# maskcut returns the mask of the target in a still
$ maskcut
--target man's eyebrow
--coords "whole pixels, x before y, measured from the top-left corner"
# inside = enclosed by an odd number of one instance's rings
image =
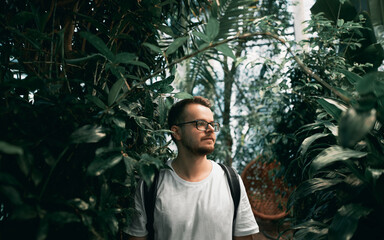
[[[216,122],[214,120],[209,122],[209,121],[202,119],[197,119],[194,121],[204,121],[208,123]]]

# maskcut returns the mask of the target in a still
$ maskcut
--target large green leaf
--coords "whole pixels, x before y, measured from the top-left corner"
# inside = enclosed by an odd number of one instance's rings
[[[371,185],[373,190],[372,191],[375,198],[377,202],[380,206],[384,206],[384,192],[381,190],[384,189],[384,169],[376,169],[369,167],[366,169],[365,176]]]
[[[351,84],[355,85],[358,82],[362,80],[362,77],[354,73],[344,69],[340,69],[339,71],[344,74]]]
[[[135,60],[136,57],[135,54],[126,52],[124,52],[116,54],[116,56],[114,60],[115,63],[128,63]]]
[[[132,174],[136,166],[138,161],[135,159],[127,155],[124,155],[124,161],[126,169],[127,174]]]
[[[117,99],[120,94],[120,92],[123,87],[125,83],[124,79],[122,78],[120,78],[113,84],[108,95],[108,105],[110,106],[115,103]]]
[[[153,52],[157,53],[162,54],[162,50],[157,46],[146,42],[142,44],[144,45],[142,46],[145,46],[152,50]]]
[[[358,222],[360,218],[368,215],[372,210],[359,204],[349,204],[343,206],[339,209],[329,228],[328,240],[348,240],[352,238],[358,226]]]
[[[104,130],[101,126],[88,125],[84,125],[76,130],[70,135],[70,139],[72,143],[94,143],[98,142],[106,136],[106,134]]]
[[[312,194],[314,194],[319,191],[325,190],[335,186],[343,181],[340,179],[333,179],[317,178],[313,178],[306,181],[299,185],[295,191],[291,194],[288,202],[288,207],[292,207],[294,203],[294,201],[305,198]]]
[[[380,97],[384,95],[384,72],[373,72],[363,76],[363,78],[357,83],[356,88],[360,95],[362,95],[370,93],[374,93],[376,97]]]
[[[163,162],[159,159],[151,156],[147,154],[143,154],[141,155],[141,159],[139,162],[139,168],[140,174],[145,182],[148,186],[153,182],[155,174],[155,171],[163,166]]]
[[[319,98],[321,99],[317,99],[317,101],[326,111],[329,114],[336,120],[338,120],[340,117],[341,113],[347,109],[346,105],[334,99],[328,98]]]
[[[208,20],[208,21],[206,29],[206,34],[211,41],[213,41],[216,37],[218,35],[219,31],[220,24],[218,20],[212,17]]]
[[[23,149],[21,147],[11,144],[8,143],[3,141],[0,141],[0,152],[2,152],[6,154],[13,154],[22,155],[23,153]]]
[[[176,39],[170,44],[171,45],[167,48],[166,53],[167,56],[173,53],[181,46],[185,43],[188,38],[189,37],[180,37]]]
[[[315,240],[325,240],[327,239],[328,227],[326,224],[310,219],[310,220],[300,224],[293,226],[292,229],[296,230],[294,237],[295,240],[310,240],[308,239]]]
[[[87,174],[93,176],[98,176],[105,172],[107,170],[118,164],[122,159],[124,157],[120,154],[115,154],[105,159],[102,157],[96,157],[94,161],[88,166],[87,170]]]
[[[197,31],[193,31],[195,32],[192,32],[192,34],[198,37],[203,40],[203,41],[207,43],[211,42],[210,38],[206,35],[203,33]]]
[[[190,94],[185,92],[178,92],[180,93],[176,93],[174,96],[175,98],[182,99],[191,99],[194,97]]]
[[[92,102],[97,106],[102,109],[106,109],[107,107],[105,103],[99,98],[95,96],[90,95],[86,95],[86,98],[90,101]]]
[[[101,39],[97,36],[89,32],[81,32],[80,35],[92,44],[101,54],[105,56],[108,60],[113,61],[115,56],[114,55],[107,46],[102,39]]]
[[[367,155],[367,153],[365,152],[361,152],[345,148],[343,148],[339,146],[332,146],[322,151],[312,162],[310,169],[310,176],[312,176],[319,170],[336,162],[350,160],[348,159],[357,158],[361,158]]]
[[[145,69],[150,70],[150,67],[146,64],[143,62],[139,61],[135,60],[137,61],[125,61],[124,63],[132,65],[134,65],[145,68]]]
[[[304,155],[308,149],[311,144],[318,139],[321,138],[328,136],[330,135],[327,133],[317,133],[311,136],[306,138],[302,143],[298,151],[299,151],[301,155]]]
[[[165,87],[170,86],[170,85],[174,80],[175,78],[172,74],[171,76],[166,78],[166,79],[158,81],[150,85],[147,85],[147,87],[151,90],[159,90],[163,88],[167,88]]]
[[[338,137],[340,145],[344,147],[352,147],[366,135],[373,127],[376,121],[376,110],[372,109],[369,111],[357,111],[353,108],[349,108],[346,112],[343,113],[340,119],[339,124],[339,128]]]
[[[91,59],[96,58],[98,58],[96,57],[101,58],[105,56],[99,53],[94,53],[96,54],[92,54],[85,57],[72,59],[65,59],[65,62],[71,64],[75,64],[90,60]]]
[[[223,53],[225,55],[232,58],[232,59],[236,60],[236,56],[234,55],[232,51],[229,47],[228,44],[221,44],[215,47],[218,51],[219,51]]]

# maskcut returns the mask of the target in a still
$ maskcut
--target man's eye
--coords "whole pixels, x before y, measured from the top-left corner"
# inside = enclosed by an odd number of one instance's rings
[[[198,121],[197,124],[199,126],[205,126],[206,124],[206,122],[202,121]]]

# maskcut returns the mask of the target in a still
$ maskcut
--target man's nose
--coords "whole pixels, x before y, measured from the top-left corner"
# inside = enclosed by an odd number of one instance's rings
[[[214,127],[210,124],[208,122],[206,129],[206,131],[214,131]]]

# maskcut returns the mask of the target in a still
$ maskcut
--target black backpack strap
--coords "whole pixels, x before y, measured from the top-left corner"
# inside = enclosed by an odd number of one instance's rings
[[[238,177],[238,175],[232,167],[229,167],[221,163],[218,164],[221,166],[225,173],[226,174],[230,189],[232,198],[234,203],[234,207],[233,226],[234,229],[235,223],[236,217],[239,204],[240,200],[241,191],[240,189],[240,185]]]
[[[145,208],[147,219],[146,228],[148,232],[147,238],[145,239],[149,240],[153,240],[154,238],[154,225],[153,227],[154,221],[154,213],[155,205],[157,194],[157,186],[159,175],[159,170],[156,170],[155,173],[154,179],[151,185],[150,184],[149,188],[145,182],[143,182],[144,186],[144,200]]]

